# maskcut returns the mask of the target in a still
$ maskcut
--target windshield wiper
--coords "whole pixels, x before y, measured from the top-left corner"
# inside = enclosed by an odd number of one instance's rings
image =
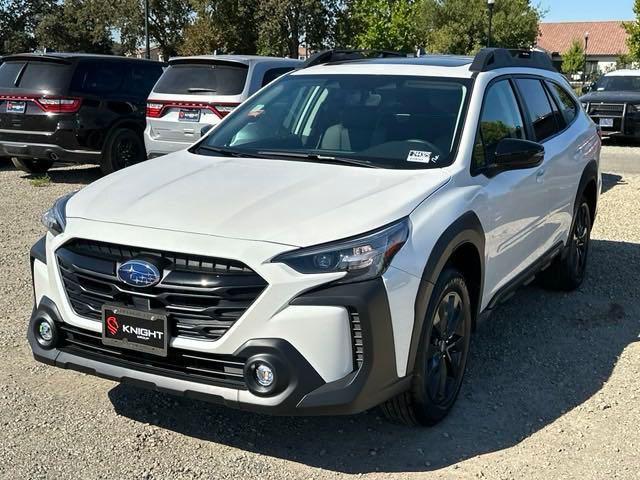
[[[214,147],[207,145],[199,145],[196,149],[195,153],[198,153],[202,150],[213,153],[225,156],[236,157],[255,157],[255,155],[240,152],[236,150],[225,148],[218,147]]]
[[[187,89],[187,91],[191,93],[208,92],[217,92],[217,90],[215,89],[203,87],[192,87]]]
[[[299,159],[305,161],[314,161],[322,163],[333,163],[370,168],[381,168],[371,163],[366,161],[351,158],[305,153],[271,151],[259,151],[258,154],[262,156]]]

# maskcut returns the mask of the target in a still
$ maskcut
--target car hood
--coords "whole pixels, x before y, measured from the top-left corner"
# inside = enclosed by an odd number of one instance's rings
[[[589,103],[598,102],[630,103],[640,103],[640,92],[630,91],[594,91],[580,97],[581,102]]]
[[[181,151],[139,164],[105,177],[82,189],[67,203],[67,217],[240,239],[265,241],[303,247],[348,237],[378,228],[408,215],[418,204],[448,181],[449,175],[441,169],[417,170],[388,170],[284,160],[208,157]]]

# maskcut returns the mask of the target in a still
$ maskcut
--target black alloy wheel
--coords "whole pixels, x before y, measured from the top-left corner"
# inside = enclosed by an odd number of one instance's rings
[[[465,355],[465,327],[463,318],[462,299],[456,291],[450,291],[442,299],[436,311],[428,349],[426,357],[427,387],[427,393],[434,404],[445,408],[452,403],[461,381],[464,368],[463,362]]]

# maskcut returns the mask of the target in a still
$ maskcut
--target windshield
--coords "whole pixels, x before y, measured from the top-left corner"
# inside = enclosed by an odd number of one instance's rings
[[[352,160],[375,167],[405,169],[434,168],[445,166],[451,162],[467,99],[471,80],[383,75],[289,75],[279,80],[243,105],[225,122],[218,127],[196,147],[195,152],[206,154],[217,149],[266,158],[278,157],[310,161]]]
[[[640,76],[604,76],[596,83],[596,91],[640,91]]]
[[[248,66],[241,64],[233,65],[211,64],[180,64],[170,66],[163,74],[154,88],[155,93],[210,95],[238,95],[243,92],[248,72]]]

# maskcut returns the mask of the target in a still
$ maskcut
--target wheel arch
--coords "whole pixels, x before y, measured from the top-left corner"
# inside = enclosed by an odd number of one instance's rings
[[[445,267],[452,264],[464,274],[467,282],[472,303],[474,327],[481,305],[484,280],[485,234],[478,216],[474,212],[470,211],[463,214],[448,227],[439,237],[430,253],[422,275],[420,287],[415,301],[415,314],[407,366],[407,372],[413,372],[418,349],[424,326],[424,321],[429,307],[434,286],[439,276]]]
[[[105,153],[104,150],[108,145],[110,140],[113,136],[117,130],[125,128],[135,131],[140,137],[144,142],[144,138],[143,136],[145,127],[145,123],[137,119],[131,118],[123,118],[117,120],[111,124],[107,130],[102,143],[101,149],[103,154]]]
[[[591,160],[585,167],[582,173],[574,202],[574,212],[578,205],[578,204],[583,196],[586,196],[589,205],[592,221],[594,223],[596,215],[599,194],[598,189],[598,164],[595,160]]]

